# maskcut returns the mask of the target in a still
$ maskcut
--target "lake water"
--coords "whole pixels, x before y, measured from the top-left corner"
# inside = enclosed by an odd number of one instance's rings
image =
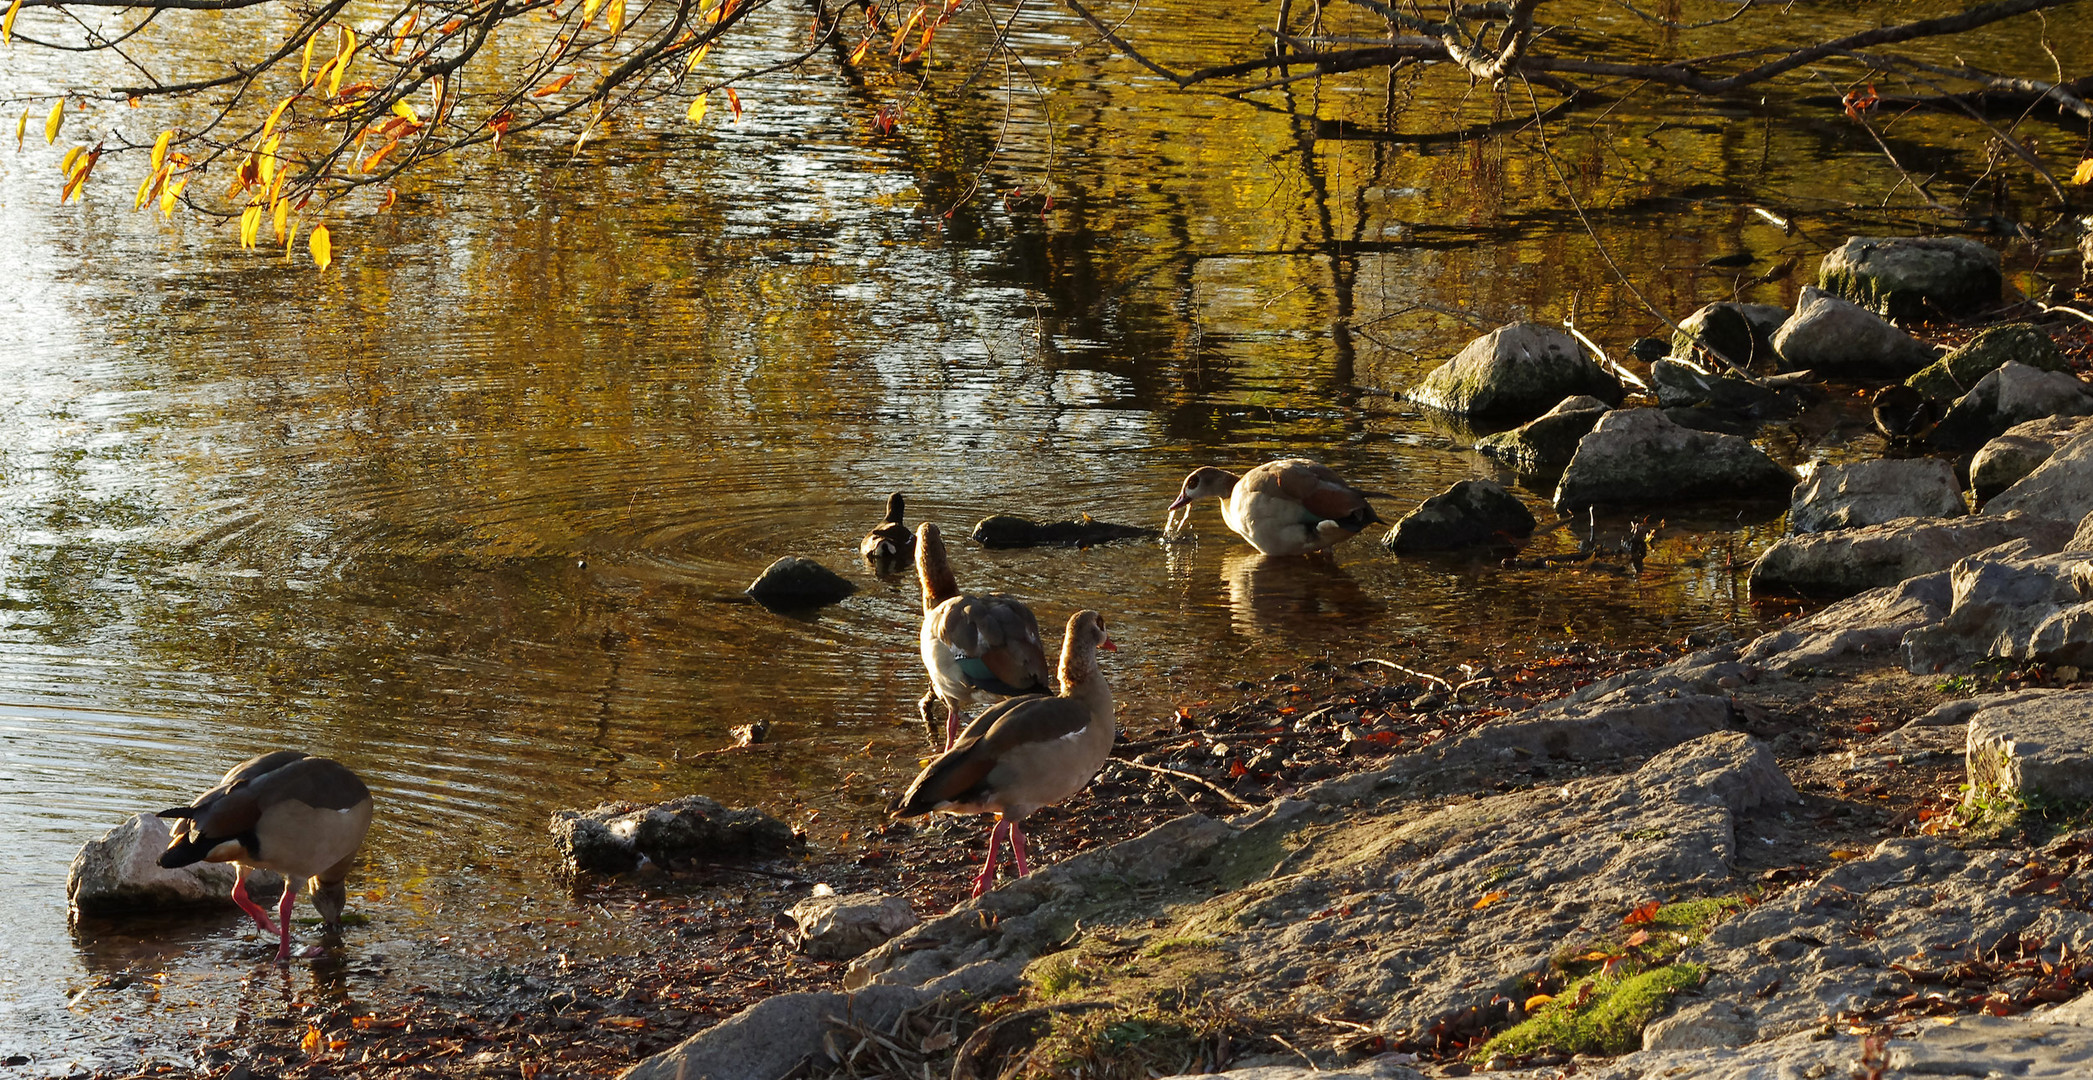
[[[870,819],[921,756],[915,589],[857,567],[854,546],[896,489],[955,538],[988,512],[1155,524],[1189,468],[1308,454],[1377,493],[1384,518],[1487,467],[1451,432],[1391,396],[1490,325],[1568,313],[1615,351],[1659,326],[1620,286],[1523,132],[1466,142],[1366,138],[1491,115],[1491,101],[1422,80],[1357,76],[1244,102],[1165,90],[1044,9],[1017,24],[1053,112],[1018,91],[1005,132],[1002,83],[918,107],[895,134],[871,130],[886,84],[852,87],[825,60],[751,85],[745,119],[692,131],[671,102],[586,148],[520,144],[417,177],[384,215],[367,202],[336,216],[333,270],[238,251],[232,230],[130,212],[135,161],[94,179],[87,202],[58,206],[54,149],[0,153],[0,829],[0,1056],[29,1055],[28,1075],[186,1056],[212,1028],[371,979],[448,980],[501,949],[490,927],[574,910],[543,831],[551,809],[696,792],[766,807],[826,838]],[[1648,640],[1757,621],[1740,571],[1778,528],[1767,514],[1675,508],[1643,575],[1506,569],[1471,559],[1394,559],[1365,536],[1327,562],[1259,558],[1206,508],[1195,544],[995,552],[954,544],[960,582],[1031,598],[1054,642],[1070,611],[1103,609],[1122,648],[1107,669],[1129,720],[1311,657],[1391,656],[1434,666],[1574,638]],[[1644,89],[1612,109],[1567,113],[1549,132],[1606,247],[1653,303],[1678,318],[1714,298],[1790,303],[1825,243],[1859,232],[1931,229],[1864,135],[1826,109],[1700,105]],[[380,807],[350,904],[372,921],[351,931],[347,971],[276,973],[239,919],[68,927],[63,882],[74,850],[130,814],[185,802],[239,759],[283,746],[338,757],[370,781]],[[850,572],[863,591],[809,619],[721,601],[786,553]],[[1952,178],[1981,167],[1966,128],[1915,117],[1898,144]],[[794,50],[804,17],[775,8],[719,59],[752,66]],[[1185,54],[1235,51],[1248,32],[1167,2],[1142,18],[1197,26]],[[0,97],[81,75],[15,46]],[[776,744],[756,754],[691,757],[761,717]],[[1775,443],[1789,457],[1854,451],[1836,434]],[[140,123],[113,110],[68,120],[78,130]],[[2036,49],[2025,26],[1995,36],[2000,50]],[[987,162],[982,195],[942,216]],[[1572,547],[1572,531],[1551,527],[1536,550]],[[1750,268],[1711,270],[1706,260],[1743,251]],[[1055,209],[1003,196],[1053,188]],[[1755,205],[1803,224],[1786,236]]]

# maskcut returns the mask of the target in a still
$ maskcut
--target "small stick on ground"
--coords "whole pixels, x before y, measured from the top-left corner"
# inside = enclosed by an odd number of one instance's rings
[[[1186,772],[1124,759],[1118,759],[1120,765],[1195,784],[1217,795],[1241,809],[1249,810],[1256,808],[1256,804],[1248,802],[1196,775]]]
[[[1369,657],[1360,659],[1359,663],[1379,665],[1413,677],[1433,682],[1450,692],[1454,689],[1453,684],[1443,678],[1410,668],[1395,662]]]

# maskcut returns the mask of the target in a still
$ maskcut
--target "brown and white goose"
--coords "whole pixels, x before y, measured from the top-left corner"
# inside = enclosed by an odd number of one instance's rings
[[[219,785],[199,796],[191,805],[160,811],[159,817],[182,819],[174,828],[172,840],[157,862],[170,869],[202,861],[235,863],[237,870],[231,898],[267,933],[279,936],[278,962],[290,956],[290,917],[300,883],[308,881],[313,902],[329,932],[338,932],[346,896],[344,880],[372,819],[373,803],[367,787],[353,772],[333,760],[280,750],[242,763],[228,772]],[[246,895],[245,878],[253,867],[274,870],[287,879],[275,921]]]
[[[988,705],[1006,698],[1050,692],[1046,663],[1036,617],[1023,602],[1000,594],[970,595],[959,592],[940,531],[934,523],[923,523],[916,536],[916,565],[925,613],[920,634],[920,651],[934,687],[918,704],[927,725],[932,698],[942,700],[947,708],[946,747],[953,746],[966,719],[965,706]]]
[[[860,552],[865,561],[883,569],[903,567],[913,557],[916,545],[915,535],[903,524],[905,506],[903,494],[898,492],[889,496],[885,518],[861,541]]]
[[[1022,821],[1038,808],[1060,802],[1084,788],[1106,761],[1115,737],[1115,711],[1111,691],[1097,663],[1098,650],[1117,651],[1100,614],[1085,609],[1070,617],[1060,659],[1061,694],[1015,698],[990,708],[970,724],[955,744],[918,774],[895,811],[897,818],[918,816],[935,811],[956,814],[996,813],[986,863],[974,882],[973,895],[979,896],[993,886],[996,876],[998,847],[1003,834],[1009,834],[1017,876],[1029,873]]]
[[[1208,498],[1221,499],[1224,523],[1264,554],[1277,556],[1298,555],[1329,548],[1380,521],[1362,493],[1327,467],[1306,459],[1279,459],[1258,466],[1241,475],[1213,467],[1201,467],[1187,476],[1179,495],[1170,507],[1172,533],[1183,523],[1174,517],[1180,508],[1188,520],[1192,503]]]

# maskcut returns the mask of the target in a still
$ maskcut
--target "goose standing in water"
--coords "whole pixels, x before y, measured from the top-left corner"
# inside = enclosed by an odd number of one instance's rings
[[[1086,786],[1106,761],[1117,732],[1112,692],[1097,664],[1099,650],[1117,651],[1099,612],[1084,610],[1070,617],[1060,659],[1061,694],[1015,698],[990,708],[973,721],[952,747],[922,770],[904,795],[894,815],[905,818],[936,812],[959,814],[996,813],[986,863],[972,885],[976,897],[995,885],[999,842],[1008,834],[1017,877],[1029,872],[1022,822],[1034,811],[1072,796]]]
[[[919,711],[929,726],[931,700],[943,700],[947,710],[945,746],[949,749],[958,738],[968,705],[988,705],[1009,697],[1049,693],[1047,668],[1036,617],[1024,603],[1001,594],[971,595],[960,593],[938,528],[933,522],[920,525],[916,539],[916,564],[925,612],[920,635],[920,651],[934,688],[919,701]]]
[[[344,880],[371,822],[373,803],[367,787],[353,772],[335,761],[292,751],[278,751],[246,761],[228,772],[219,785],[197,797],[191,805],[161,811],[158,817],[179,819],[168,847],[158,858],[160,867],[176,868],[198,862],[233,862],[237,870],[231,898],[267,933],[279,936],[278,963],[290,956],[290,917],[301,881],[309,884],[312,900],[330,934],[339,931],[346,898]],[[246,894],[245,877],[253,867],[276,871],[286,878],[275,921]]]
[[[1175,533],[1190,516],[1192,504],[1209,498],[1222,500],[1222,514],[1225,524],[1265,555],[1279,556],[1297,555],[1327,549],[1380,521],[1364,495],[1327,467],[1299,458],[1276,460],[1258,466],[1241,475],[1210,466],[1192,471],[1170,509],[1169,533]],[[1182,521],[1175,516],[1181,508],[1185,512]]]

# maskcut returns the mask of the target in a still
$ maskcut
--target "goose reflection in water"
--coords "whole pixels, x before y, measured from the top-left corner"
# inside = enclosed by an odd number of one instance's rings
[[[1258,637],[1269,635],[1295,637],[1303,629],[1372,619],[1385,605],[1367,593],[1338,563],[1328,558],[1278,557],[1239,551],[1224,557],[1221,577],[1227,589],[1233,630],[1243,636]]]

